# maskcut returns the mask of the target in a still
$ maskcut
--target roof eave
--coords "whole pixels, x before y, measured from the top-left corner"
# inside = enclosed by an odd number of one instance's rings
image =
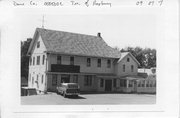
[[[134,56],[129,52],[128,51],[127,55],[126,55],[121,59],[117,62],[121,62],[126,56],[130,54],[130,55],[135,61],[138,65],[139,67],[140,65],[140,64]]]
[[[74,54],[66,53],[58,52],[48,51],[44,51],[47,53],[51,54],[55,54],[68,55],[78,56],[89,57],[102,58],[116,59],[119,59],[121,57],[114,57],[100,56],[88,55],[78,54]]]
[[[37,28],[36,28],[32,41],[28,49],[27,56],[30,56],[31,54],[32,49],[34,45],[36,36],[37,36],[38,30],[37,32]]]

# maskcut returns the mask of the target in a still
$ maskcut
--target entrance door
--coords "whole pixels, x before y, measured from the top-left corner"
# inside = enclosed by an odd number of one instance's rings
[[[111,91],[112,89],[112,80],[105,80],[105,91]]]
[[[62,76],[61,74],[61,83],[70,83],[70,75],[63,74]]]

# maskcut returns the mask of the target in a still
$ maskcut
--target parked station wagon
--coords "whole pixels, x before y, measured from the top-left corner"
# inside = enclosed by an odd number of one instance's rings
[[[74,96],[78,97],[78,96],[80,93],[80,88],[78,84],[76,83],[61,83],[60,86],[57,86],[57,93],[63,95],[65,97],[70,96]]]

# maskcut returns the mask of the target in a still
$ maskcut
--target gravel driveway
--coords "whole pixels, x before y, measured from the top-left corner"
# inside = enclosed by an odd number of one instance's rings
[[[92,105],[113,104],[155,104],[156,102],[156,95],[142,94],[118,94],[120,93],[112,94],[83,94],[78,96],[80,97],[77,98],[73,97],[65,98],[62,96],[55,93],[47,93],[49,94],[42,95],[24,96],[21,97],[21,104],[24,105],[87,105],[91,104]]]

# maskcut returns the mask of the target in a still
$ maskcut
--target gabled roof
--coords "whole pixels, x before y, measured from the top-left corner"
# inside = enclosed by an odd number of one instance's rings
[[[134,61],[139,65],[140,65],[140,64],[134,56],[129,52],[122,52],[121,55],[120,59],[117,61],[119,62],[123,60],[127,55],[131,56]]]
[[[120,52],[119,52],[116,50],[107,45],[106,43],[101,37],[88,35],[73,33],[68,32],[51,30],[39,28],[37,28],[32,42],[30,47],[28,51],[28,54],[30,54],[32,50],[37,36],[35,35],[39,34],[41,37],[47,50],[47,52],[53,53],[66,54],[74,55],[87,56],[101,57],[114,58],[120,58]]]

